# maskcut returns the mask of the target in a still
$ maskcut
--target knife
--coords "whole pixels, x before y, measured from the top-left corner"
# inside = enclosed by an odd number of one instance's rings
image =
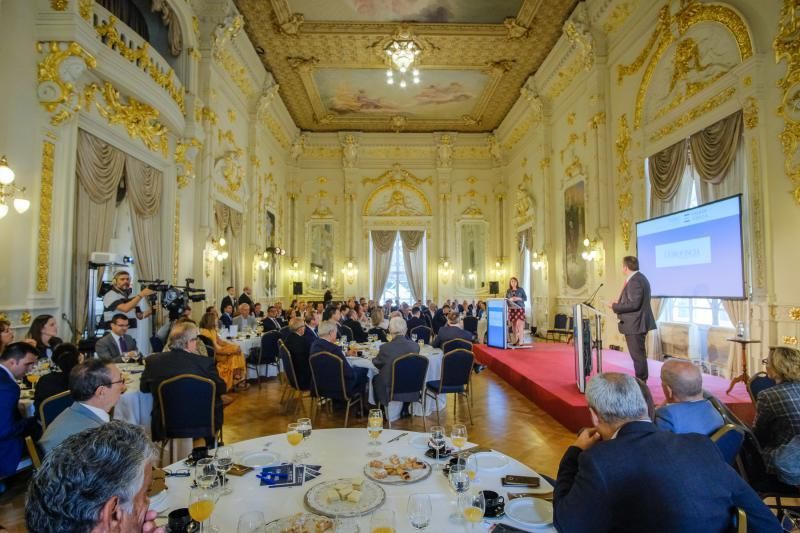
[[[404,432],[393,438],[388,441],[388,443],[390,443],[396,441],[405,436],[409,434],[406,432]]]

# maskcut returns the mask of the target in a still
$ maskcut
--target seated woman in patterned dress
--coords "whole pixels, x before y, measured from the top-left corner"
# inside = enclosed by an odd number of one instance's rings
[[[239,391],[248,388],[245,379],[246,362],[241,350],[236,344],[228,342],[219,338],[216,329],[216,316],[212,313],[205,313],[202,317],[199,326],[200,330],[199,333],[212,341],[215,352],[215,357],[218,371],[221,377],[225,382],[228,390],[234,390],[234,383]]]

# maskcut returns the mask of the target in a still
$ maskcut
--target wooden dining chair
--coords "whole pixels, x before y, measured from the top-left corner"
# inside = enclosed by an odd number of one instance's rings
[[[38,470],[41,466],[41,460],[38,449],[32,438],[29,436],[25,436],[25,443],[28,453],[29,453],[34,470]]]

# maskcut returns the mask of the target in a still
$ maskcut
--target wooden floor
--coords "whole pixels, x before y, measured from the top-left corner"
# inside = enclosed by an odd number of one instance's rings
[[[488,369],[473,378],[474,400],[473,413],[474,425],[468,427],[470,441],[501,451],[525,463],[538,472],[554,476],[561,457],[574,438],[565,428],[497,376]],[[260,436],[284,432],[288,423],[294,421],[298,417],[284,415],[280,401],[280,384],[274,378],[261,384],[261,390],[255,384],[247,391],[234,394],[235,402],[225,409],[224,437],[227,444]],[[24,532],[24,493],[29,477],[20,476],[7,482],[8,491],[0,497],[0,523],[10,531]],[[340,411],[334,415],[322,412],[316,424],[318,428],[342,427],[344,414]],[[392,428],[423,431],[421,418],[404,419],[392,424]],[[449,397],[447,414],[442,413],[442,423],[448,430],[453,421],[453,401]],[[466,408],[462,401],[459,406],[458,414],[461,421],[468,422]],[[351,415],[349,427],[363,426],[365,421]],[[428,427],[436,423],[436,416],[428,416]]]

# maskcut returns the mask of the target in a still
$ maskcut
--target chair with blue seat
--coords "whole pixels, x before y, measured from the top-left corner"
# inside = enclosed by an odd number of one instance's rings
[[[39,409],[41,425],[43,430],[52,423],[59,414],[71,406],[74,401],[70,391],[68,390],[63,392],[50,396],[43,400]]]
[[[214,436],[222,443],[222,422],[216,419],[215,413],[216,401],[216,383],[211,379],[191,374],[181,374],[165,380],[159,384],[156,393],[159,399],[160,417],[164,438],[161,443],[160,455],[162,455],[167,443],[170,442],[170,462],[173,462],[173,439],[180,438],[189,438],[196,439]]]
[[[426,379],[429,363],[428,358],[412,353],[408,353],[396,358],[392,363],[392,380],[389,391],[389,401],[414,402],[421,402],[425,393]],[[427,432],[426,418],[423,413],[423,428]],[[391,421],[387,415],[389,429],[391,429]]]
[[[428,396],[438,403],[438,397],[442,394],[454,394],[454,420],[457,420],[457,405],[459,396],[466,395],[470,424],[473,424],[470,401],[469,383],[474,361],[474,356],[471,350],[458,348],[448,351],[443,355],[440,379],[427,382],[425,395],[423,397],[423,410],[427,412],[425,408]],[[437,424],[440,424],[439,410],[436,408]]]
[[[293,398],[297,400],[294,413],[297,414],[298,405],[303,407],[303,414],[307,416],[307,412],[303,400],[306,396],[303,394],[308,392],[311,399],[311,408],[312,416],[314,406],[313,397],[311,390],[302,388],[299,383],[295,370],[292,354],[281,339],[279,342],[279,347],[280,359],[286,379],[286,384],[281,396],[281,403],[286,402],[284,414],[288,413],[288,400]],[[285,394],[292,389],[288,396]]]
[[[442,349],[444,354],[446,354],[453,350],[460,349],[467,350],[471,352],[473,351],[473,343],[465,339],[456,338],[445,342],[442,345]],[[469,395],[470,405],[472,405],[473,398],[472,395]],[[471,390],[471,376],[470,376],[468,387]],[[477,365],[473,364],[474,369]]]
[[[719,448],[726,462],[732,466],[734,466],[742,446],[744,439],[744,434],[735,424],[725,424],[711,435],[710,438]]]
[[[246,362],[248,369],[254,369],[256,373],[256,378],[259,384],[260,389],[261,377],[268,377],[268,370],[265,370],[263,376],[259,370],[263,367],[275,366],[279,374],[280,367],[278,361],[280,357],[279,348],[280,332],[276,330],[271,330],[262,335],[260,341],[260,346],[258,350],[252,350],[247,356]]]
[[[432,333],[432,329],[423,325],[414,327],[409,333],[409,337],[415,334],[417,335],[417,341],[422,340],[426,344],[430,344]]]
[[[755,404],[759,393],[764,390],[776,385],[776,381],[769,377],[766,372],[761,371],[755,374],[751,377],[747,385],[747,389],[753,403]]]
[[[354,334],[352,330],[349,326],[339,324],[340,337],[347,337],[348,342],[349,341],[354,341]]]
[[[345,416],[344,427],[347,428],[350,408],[354,405],[359,404],[361,418],[363,415],[363,396],[362,391],[351,391],[347,389],[344,376],[344,360],[333,353],[324,351],[311,354],[309,361],[311,369],[314,397],[340,401],[345,403]]]
[[[162,339],[156,335],[152,335],[149,340],[151,348],[152,353],[159,353],[163,351],[164,347],[164,343]]]
[[[479,319],[474,316],[466,316],[463,320],[463,327],[465,331],[472,333],[474,339],[477,336]]]

